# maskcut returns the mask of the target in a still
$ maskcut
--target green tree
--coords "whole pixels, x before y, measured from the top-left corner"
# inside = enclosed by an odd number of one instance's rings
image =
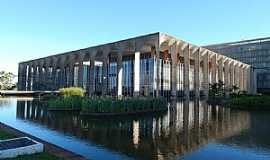
[[[10,90],[14,88],[15,88],[16,85],[13,83],[13,80],[15,76],[13,73],[9,72],[1,71],[0,74],[0,90]]]
[[[209,91],[210,97],[214,98],[219,97],[223,97],[225,94],[225,86],[224,88],[225,84],[224,85],[223,81],[219,80],[218,83],[208,84],[210,85],[210,89]]]

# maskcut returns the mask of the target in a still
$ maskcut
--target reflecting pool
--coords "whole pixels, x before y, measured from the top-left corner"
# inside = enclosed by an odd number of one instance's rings
[[[75,112],[48,112],[42,102],[28,98],[0,98],[0,121],[15,128],[72,151],[90,159],[184,159],[191,160],[198,159],[202,160],[215,159],[235,159],[237,160],[270,159],[270,124],[270,112],[259,112],[237,111],[219,106],[212,106],[203,101],[192,100],[170,102],[167,113],[159,114],[153,114],[142,116],[133,116],[102,118],[95,118],[83,117]]]

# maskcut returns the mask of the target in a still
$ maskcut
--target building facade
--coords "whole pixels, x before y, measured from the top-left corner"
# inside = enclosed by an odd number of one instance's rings
[[[56,90],[63,87],[76,86],[84,88],[89,95],[135,96],[139,95],[144,96],[187,96],[194,95],[198,97],[202,95],[208,96],[209,88],[209,84],[220,81],[224,82],[226,91],[227,91],[235,85],[241,89],[253,93],[255,92],[253,82],[254,76],[252,67],[249,65],[217,53],[201,47],[196,46],[163,33],[155,33],[147,35],[111,43],[87,48],[28,61],[19,63],[18,78],[18,89],[31,91],[40,90]]]
[[[270,37],[266,38],[264,38],[248,40],[242,41],[210,45],[205,47],[216,52],[218,52],[224,54],[224,55],[238,60],[251,65],[255,67],[255,71],[257,75],[256,78],[257,78],[256,83],[258,92],[264,93],[266,92],[270,93]]]

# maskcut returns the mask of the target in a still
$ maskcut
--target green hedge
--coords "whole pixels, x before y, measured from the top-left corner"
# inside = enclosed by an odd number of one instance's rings
[[[263,95],[265,96],[241,96],[232,98],[227,105],[233,108],[242,109],[249,109],[253,110],[268,109],[266,110],[270,109],[270,96],[269,96]]]

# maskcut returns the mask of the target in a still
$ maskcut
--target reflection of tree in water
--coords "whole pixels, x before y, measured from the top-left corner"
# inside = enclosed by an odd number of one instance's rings
[[[232,112],[229,108],[225,108],[217,106],[211,106],[202,101],[183,101],[177,102],[173,101],[167,114],[163,115],[140,116],[134,117],[134,116],[107,118],[91,118],[80,117],[78,113],[48,112],[37,102],[18,103],[17,113],[17,117],[25,119],[42,124],[52,129],[60,131],[67,134],[71,134],[77,137],[120,153],[141,159],[151,159],[170,158],[174,159],[178,156],[197,148],[201,145],[206,143],[213,139],[222,139],[236,134],[241,132],[241,130],[249,128],[249,115],[244,112]]]

